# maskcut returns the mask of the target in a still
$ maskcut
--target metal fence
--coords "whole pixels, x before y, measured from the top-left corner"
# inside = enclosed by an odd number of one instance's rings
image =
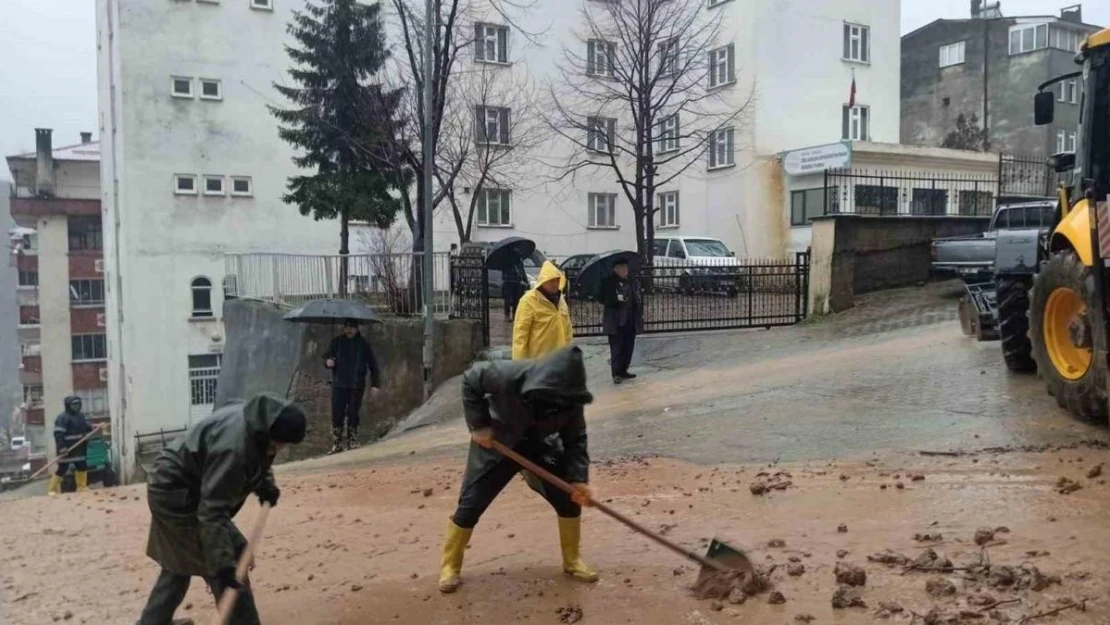
[[[892,170],[826,170],[824,189],[807,192],[812,195],[805,200],[822,202],[824,214],[848,214],[890,216],[989,216],[993,213],[999,182],[997,176],[977,174],[952,174],[934,175]]]
[[[642,267],[632,278],[641,304],[644,333],[652,333],[781,326],[795,324],[805,319],[808,303],[809,253],[796,253],[793,259],[745,259],[723,258],[716,262],[689,264],[679,259],[655,258],[655,265]],[[576,336],[595,336],[603,334],[603,305],[592,297],[580,295],[574,283],[569,287],[571,316]]]
[[[1048,164],[1047,159],[1002,153],[999,160],[999,196],[1055,196],[1058,185],[1068,181],[1068,174],[1059,174]]]
[[[423,255],[419,253],[336,255],[305,255],[262,253],[230,254],[225,257],[226,275],[223,285],[225,296],[295,305],[315,299],[340,297],[340,285],[345,284],[346,297],[360,299],[384,313],[403,315],[422,314]],[[450,315],[451,306],[449,253],[435,253],[432,274],[435,296],[432,306],[433,313],[442,316]]]

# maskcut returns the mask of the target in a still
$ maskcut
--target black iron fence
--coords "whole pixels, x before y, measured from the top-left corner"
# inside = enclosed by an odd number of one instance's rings
[[[797,253],[793,259],[745,259],[725,258],[694,262],[673,258],[656,258],[654,265],[642,267],[632,278],[641,306],[644,333],[653,333],[782,326],[796,324],[805,318],[808,304],[809,253]],[[576,336],[597,336],[603,334],[603,305],[593,297],[581,295],[573,282],[569,287],[571,316]]]
[[[489,295],[489,273],[485,265],[485,255],[480,251],[475,251],[450,256],[449,289],[451,296],[450,316],[454,318],[471,319],[481,322],[484,344],[490,345]]]
[[[981,174],[932,174],[890,170],[826,170],[823,189],[802,191],[807,195],[801,199],[807,207],[814,202],[820,202],[826,214],[851,214],[885,216],[989,216],[993,213],[998,185],[997,177]],[[792,209],[799,198],[792,196]],[[813,213],[811,207],[806,212]]]
[[[1000,155],[999,166],[998,195],[1002,197],[1045,196],[1055,196],[1058,185],[1063,182],[1067,183],[1068,175],[1057,173],[1054,168],[1047,163],[1048,159],[1004,153]]]

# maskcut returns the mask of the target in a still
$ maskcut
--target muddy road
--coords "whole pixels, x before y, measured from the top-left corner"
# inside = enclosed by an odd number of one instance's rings
[[[284,496],[271,518],[252,577],[264,622],[270,625],[360,625],[366,623],[643,623],[826,623],[1110,623],[1110,524],[1110,490],[1099,467],[1110,464],[1106,428],[1082,424],[1056,408],[1035,378],[1009,376],[1001,366],[997,344],[974,344],[959,335],[950,285],[870,297],[858,309],[829,321],[789,329],[642,339],[636,382],[617,387],[607,384],[600,349],[591,348],[590,369],[597,401],[588,412],[596,496],[692,549],[702,550],[715,535],[747,549],[755,561],[773,569],[770,580],[786,602],[772,603],[769,591],[738,604],[693,598],[694,567],[597,513],[585,512],[583,556],[603,577],[595,586],[578,585],[560,575],[556,521],[550,508],[517,480],[482,518],[468,550],[459,594],[443,597],[435,590],[442,533],[457,496],[466,436],[448,388],[419,428],[354,452],[282,466],[277,474]],[[142,553],[149,519],[141,485],[53,498],[0,499],[0,623],[133,624],[158,570]],[[838,565],[860,567],[867,581],[839,594],[867,607],[833,608]],[[206,621],[212,614],[211,599],[198,581],[179,615]],[[258,508],[252,500],[236,521],[248,529]],[[790,484],[755,496],[753,483]],[[960,455],[920,455],[957,450]]]

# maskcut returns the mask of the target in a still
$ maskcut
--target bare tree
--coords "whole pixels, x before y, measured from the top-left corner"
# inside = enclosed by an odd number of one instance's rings
[[[670,184],[714,148],[714,155],[731,163],[737,148],[734,141],[741,135],[733,126],[740,123],[753,97],[750,89],[739,93],[735,47],[720,39],[722,11],[706,12],[702,3],[670,0],[622,0],[618,2],[588,2],[582,10],[584,27],[574,44],[565,47],[561,83],[552,87],[550,127],[574,147],[566,163],[559,165],[558,179],[570,178],[585,170],[612,171],[634,213],[638,252],[650,262],[654,236],[657,189]]]

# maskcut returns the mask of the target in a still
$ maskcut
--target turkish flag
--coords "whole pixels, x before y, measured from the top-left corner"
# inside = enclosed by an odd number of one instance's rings
[[[856,98],[856,91],[857,93],[856,82],[853,74],[852,81],[850,87],[850,93],[848,103],[848,107],[850,108],[855,106]]]

